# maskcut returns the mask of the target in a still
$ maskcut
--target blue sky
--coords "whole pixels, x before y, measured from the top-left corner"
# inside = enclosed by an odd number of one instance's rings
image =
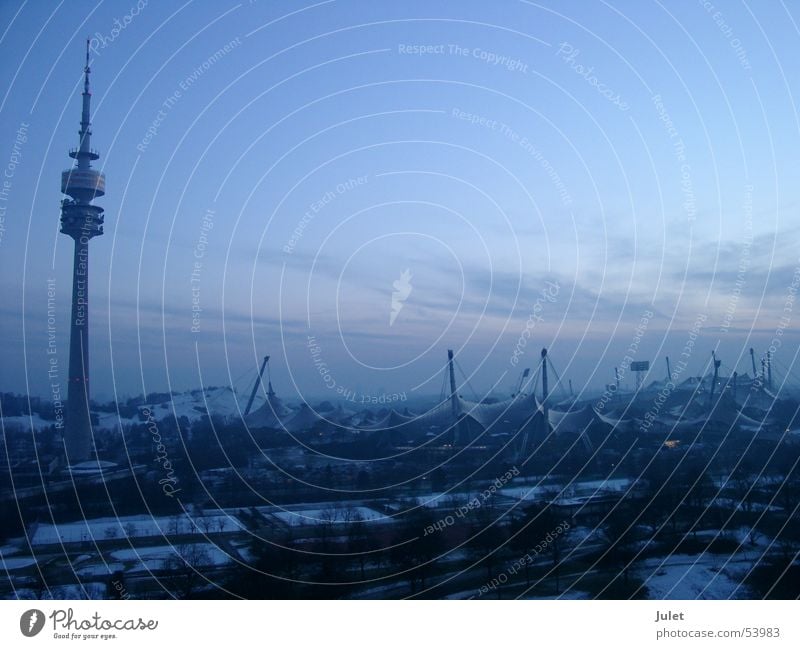
[[[708,317],[688,366],[702,373],[715,347],[729,368],[746,369],[745,349],[766,350],[785,315],[777,356],[789,368],[797,351],[796,313],[784,311],[798,264],[799,81],[797,8],[791,4],[683,2],[536,3],[532,2],[140,2],[98,3],[0,3],[2,165],[14,163],[0,241],[3,355],[0,389],[47,394],[47,279],[56,278],[59,353],[67,363],[71,240],[58,233],[59,172],[68,166],[67,150],[77,144],[83,41],[92,36],[93,143],[107,177],[106,234],[91,243],[92,391],[99,396],[232,383],[270,352],[275,383],[285,393],[332,397],[307,346],[309,335],[336,384],[365,395],[411,389],[438,393],[446,348],[454,348],[478,392],[511,384],[547,345],[559,372],[580,387],[600,388],[622,361],[643,315],[651,311],[635,360],[651,360],[660,379],[664,354],[678,355],[698,314]],[[391,326],[393,284],[408,268],[411,288]],[[527,328],[519,365],[509,362]],[[556,285],[556,295],[536,306],[542,291]],[[202,310],[192,331],[192,298]]]

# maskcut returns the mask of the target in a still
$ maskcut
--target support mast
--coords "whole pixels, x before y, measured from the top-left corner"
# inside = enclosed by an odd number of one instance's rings
[[[264,372],[270,357],[267,354],[264,358],[257,378],[253,386],[244,414],[246,417],[250,412],[257,392],[262,382]],[[269,392],[272,392],[270,381]]]

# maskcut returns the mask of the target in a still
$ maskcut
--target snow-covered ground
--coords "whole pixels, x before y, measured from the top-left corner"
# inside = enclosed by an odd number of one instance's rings
[[[522,487],[515,487],[502,489],[500,493],[507,497],[519,500],[533,500],[538,499],[544,496],[546,492],[550,491],[550,492],[554,491],[553,487],[535,486],[524,486]],[[555,491],[559,491],[557,488]]]
[[[0,557],[7,557],[19,553],[20,549],[18,547],[10,545],[0,546]]]
[[[92,582],[83,584],[72,584],[61,586],[57,586],[50,589],[49,594],[46,590],[43,595],[43,599],[62,600],[75,600],[88,598],[95,600],[106,599],[107,589],[106,585],[102,583]],[[34,599],[38,599],[39,595],[36,591],[26,588],[20,588],[15,591],[15,597],[21,600]]]
[[[118,571],[124,570],[124,564],[114,561],[109,561],[105,562],[91,562],[81,566],[73,565],[74,570],[81,578],[94,577],[106,577]]]
[[[569,532],[570,544],[577,546],[582,543],[588,543],[592,541],[596,541],[600,535],[600,530],[597,528],[592,528],[584,526],[579,526],[575,527],[572,527]]]
[[[557,599],[566,600],[584,600],[591,599],[591,595],[584,591],[568,590],[558,595],[542,596],[537,596],[530,594],[522,597],[522,599],[541,600],[553,600]]]
[[[734,559],[726,563],[726,557],[705,553],[701,555],[672,555],[666,558],[650,558],[636,565],[636,573],[639,578],[643,579],[648,590],[648,599],[704,599],[719,600],[732,598],[741,581],[736,577],[736,572],[743,572],[752,564],[748,561]],[[741,588],[735,593],[736,598],[746,597],[747,592]]]
[[[190,422],[199,421],[207,412],[224,417],[240,416],[244,408],[242,396],[226,387],[220,387],[181,393],[172,396],[170,401],[148,404],[139,408],[140,412],[146,407],[156,422],[169,418],[185,416]],[[10,416],[3,417],[3,425],[8,430],[31,430],[38,431],[54,425],[55,421],[46,421],[36,413],[32,415]],[[144,419],[120,417],[117,412],[95,412],[99,423],[95,426],[95,430],[116,430],[136,424],[144,423]],[[254,406],[258,407],[258,399]]]
[[[631,480],[627,478],[610,479],[587,481],[582,481],[574,483],[571,487],[578,491],[598,490],[603,491],[626,491],[631,485]]]
[[[436,508],[443,506],[450,499],[460,502],[465,502],[467,499],[465,493],[440,493],[434,494],[417,498],[417,504],[425,507]]]
[[[153,418],[157,421],[174,417],[185,417],[191,422],[198,421],[208,412],[222,417],[239,416],[243,412],[244,406],[241,396],[226,387],[220,388],[210,388],[203,391],[199,390],[173,395],[170,402],[155,404],[149,404],[147,407]]]
[[[150,538],[190,534],[202,536],[243,531],[247,529],[232,512],[220,510],[205,510],[202,515],[192,516],[185,514],[155,517],[141,516],[109,517],[53,524],[39,524],[34,531],[31,543],[36,546],[50,544]],[[290,526],[315,525],[326,522],[329,515],[336,515],[331,524],[343,524],[353,521],[353,515],[358,514],[364,522],[392,522],[392,518],[374,509],[363,506],[344,507],[339,505],[297,504],[288,509],[272,506],[264,506],[256,508],[262,514],[274,516]],[[12,546],[4,546],[4,553],[16,551]]]
[[[100,412],[96,413],[99,421],[95,428],[98,430],[115,430],[122,427],[123,429],[141,421],[133,419],[121,417],[115,412],[113,413]]]
[[[339,524],[353,522],[353,515],[357,514],[361,516],[362,521],[388,521],[392,519],[375,510],[361,506],[334,510],[328,509],[298,509],[290,511],[282,511],[269,508],[271,514],[290,526],[315,525],[326,523]],[[328,518],[335,514],[333,521]]]
[[[223,565],[232,561],[231,557],[216,545],[209,543],[197,543],[189,545],[167,545],[120,550],[111,553],[111,557],[115,560],[129,564],[129,568],[134,570],[139,566],[149,569],[162,569],[165,563],[173,559],[179,561],[184,559],[192,566],[214,566]]]
[[[731,508],[740,511],[746,511],[747,508],[743,502],[732,498],[720,498],[722,497],[714,499],[714,504],[724,508]],[[783,511],[783,507],[778,505],[769,505],[757,502],[752,502],[750,505],[750,510],[754,512],[762,512],[768,509],[773,512]]]
[[[520,500],[536,500],[549,493],[558,493],[564,490],[563,497],[583,496],[603,492],[622,492],[630,488],[632,480],[625,478],[617,479],[580,481],[573,483],[564,489],[557,485],[551,484],[532,486],[507,487],[500,490],[501,495]]]
[[[115,518],[111,517],[55,524],[41,524],[36,528],[32,541],[33,545],[51,544],[61,542],[68,543],[85,541],[148,537],[181,534],[210,534],[235,531],[245,529],[238,519],[230,515],[205,515],[194,518],[182,514],[177,516],[161,517],[133,516]]]
[[[55,424],[55,421],[47,421],[41,418],[37,413],[31,415],[11,416],[5,416],[2,418],[3,426],[7,431],[29,431],[32,429],[36,431],[45,429]]]
[[[619,492],[629,489],[631,485],[631,480],[626,478],[598,480],[591,480],[576,482],[570,485],[564,491],[563,497],[583,496],[610,491]],[[497,495],[521,501],[538,500],[550,493],[556,494],[562,491],[563,487],[554,483],[536,485],[536,484],[503,487],[497,491]],[[477,497],[482,501],[482,495],[487,488],[482,486],[468,492],[455,492],[435,493],[417,498],[417,504],[431,508],[437,508],[450,505],[453,501],[461,505]]]
[[[4,557],[0,558],[0,565],[6,570],[11,571],[26,568],[36,563],[36,561],[33,557],[26,556],[22,557],[14,557],[8,558]]]
[[[456,508],[468,503],[476,498],[483,502],[481,495],[485,489],[482,488],[471,491],[451,492],[438,493],[417,497],[416,500],[417,504],[425,507],[434,509],[442,507],[449,507]],[[496,493],[503,496],[502,489]]]

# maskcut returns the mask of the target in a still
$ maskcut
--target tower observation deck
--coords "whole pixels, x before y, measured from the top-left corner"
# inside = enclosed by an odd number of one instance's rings
[[[67,462],[73,464],[89,459],[91,455],[92,439],[89,403],[89,310],[88,289],[89,267],[88,243],[92,238],[103,234],[103,208],[92,204],[93,200],[105,195],[105,175],[91,167],[91,163],[99,158],[99,153],[91,149],[90,92],[89,40],[87,38],[86,61],[84,72],[84,90],[82,94],[82,114],[79,134],[80,138],[79,147],[69,151],[69,156],[76,161],[73,167],[61,173],[61,192],[69,197],[61,201],[61,232],[71,237],[74,241],[73,278],[71,312],[67,415],[64,439]]]

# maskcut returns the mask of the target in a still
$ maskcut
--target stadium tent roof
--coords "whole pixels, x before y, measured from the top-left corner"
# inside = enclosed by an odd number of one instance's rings
[[[407,409],[404,414],[392,409],[383,417],[375,421],[370,421],[366,422],[361,426],[361,430],[384,430],[398,427],[411,422],[415,420],[414,416],[409,414]]]
[[[283,423],[283,427],[290,433],[302,432],[311,428],[319,422],[327,420],[303,402],[293,416],[284,418]]]
[[[501,423],[517,426],[523,425],[542,409],[534,395],[520,395],[499,403],[485,404],[469,401],[459,396],[457,400],[457,415],[460,421],[472,420],[482,431]],[[376,421],[362,423],[362,429],[378,430],[405,424],[411,424],[423,427],[436,426],[446,428],[453,425],[453,408],[451,399],[447,397],[422,414],[414,416],[406,409],[402,414],[394,410]]]
[[[245,422],[248,427],[255,428],[268,428],[279,429],[283,427],[283,421],[291,415],[291,411],[285,407],[279,398],[273,394],[256,410],[252,412],[245,417]]]

